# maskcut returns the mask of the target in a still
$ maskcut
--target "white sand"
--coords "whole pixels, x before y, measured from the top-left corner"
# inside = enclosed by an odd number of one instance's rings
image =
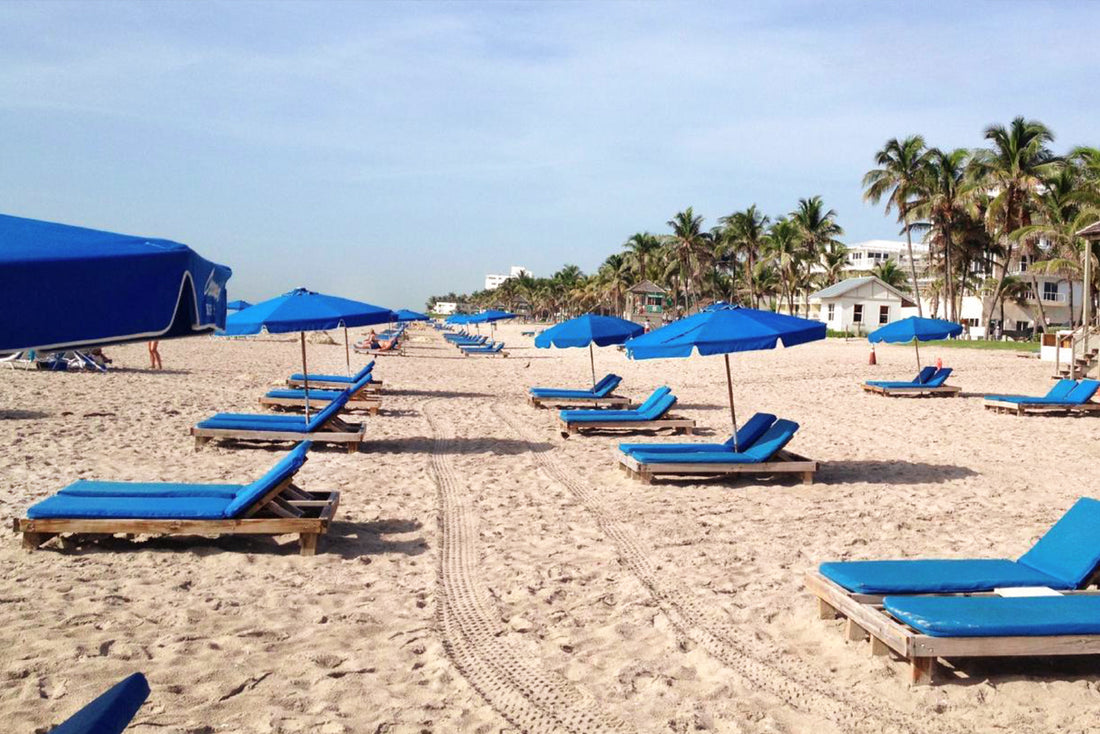
[[[112,682],[138,669],[148,676],[153,692],[131,728],[133,732],[775,731],[1095,731],[1100,708],[1096,658],[966,662],[956,683],[910,690],[904,666],[843,640],[839,622],[819,622],[801,576],[822,560],[914,556],[1016,557],[1081,494],[1098,495],[1100,419],[1010,417],[984,411],[977,393],[1048,390],[1050,365],[1008,353],[925,349],[924,358],[944,357],[965,397],[934,400],[885,399],[858,390],[861,379],[908,379],[916,371],[911,347],[879,348],[879,367],[867,367],[867,344],[831,342],[734,357],[739,418],[764,409],[802,424],[790,449],[825,462],[815,485],[760,482],[641,485],[615,470],[614,436],[559,438],[553,416],[523,403],[528,385],[583,386],[589,375],[587,350],[534,350],[511,324],[497,331],[518,348],[509,359],[461,359],[433,333],[421,329],[407,357],[379,357],[376,374],[387,383],[382,416],[367,419],[369,443],[359,455],[318,448],[299,476],[302,487],[340,489],[340,515],[314,558],[299,558],[293,538],[181,538],[88,542],[72,550],[23,553],[14,534],[0,544],[0,717],[9,732],[33,731],[58,722]],[[77,478],[246,483],[266,470],[282,452],[211,444],[196,454],[187,428],[216,411],[258,411],[257,397],[298,366],[294,342],[197,339],[162,343],[165,373],[146,372],[143,345],[107,350],[117,363],[110,375],[0,371],[0,511],[8,519]],[[664,382],[681,398],[678,408],[720,441],[730,431],[721,358],[629,362],[615,349],[597,352],[597,371],[624,375],[621,392],[640,399]],[[310,345],[311,368],[343,371],[343,345]]]

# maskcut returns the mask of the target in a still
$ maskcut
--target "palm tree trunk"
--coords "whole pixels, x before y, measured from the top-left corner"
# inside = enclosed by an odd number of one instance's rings
[[[916,301],[918,312],[918,317],[923,317],[923,312],[918,285],[914,259],[912,249],[911,232],[907,215],[907,209],[903,209],[901,213],[905,228],[907,239],[907,249],[910,267],[914,299]]]
[[[945,309],[945,313],[948,320],[957,322],[957,313],[955,313],[955,305],[950,252],[952,243],[950,225],[944,220],[942,227],[942,232],[944,239],[944,280],[947,302]]]
[[[1037,304],[1038,304],[1038,311],[1041,322],[1036,324],[1037,329],[1041,326],[1043,332],[1045,332],[1047,321],[1043,304],[1042,294],[1039,292],[1037,279],[1034,274],[1034,272],[1031,272],[1031,280]],[[1032,333],[1036,333],[1034,329]]]

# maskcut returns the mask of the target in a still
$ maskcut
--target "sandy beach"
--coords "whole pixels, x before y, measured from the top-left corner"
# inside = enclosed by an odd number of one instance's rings
[[[496,329],[513,350],[508,359],[463,358],[428,327],[415,327],[405,356],[379,357],[375,373],[385,383],[382,415],[366,418],[368,440],[358,455],[318,445],[298,477],[301,487],[341,491],[340,514],[314,557],[300,557],[294,538],[116,538],[26,553],[10,532],[0,544],[0,718],[11,732],[44,731],[129,672],[144,671],[153,691],[130,729],[135,733],[414,732],[844,732],[1095,731],[1100,713],[1100,678],[1095,657],[967,661],[952,682],[911,689],[904,664],[843,640],[840,621],[821,621],[801,579],[822,560],[900,557],[1018,557],[1081,495],[1097,495],[1100,423],[1096,418],[1019,418],[985,411],[980,396],[985,392],[1042,394],[1049,388],[1052,365],[1009,352],[922,348],[924,360],[941,358],[964,393],[955,399],[887,399],[860,391],[864,379],[909,379],[916,371],[912,347],[879,347],[877,367],[867,365],[867,342],[837,340],[731,357],[739,419],[763,409],[802,424],[790,448],[823,464],[815,484],[750,480],[641,484],[616,470],[614,435],[560,437],[553,412],[525,404],[529,385],[583,387],[590,378],[587,349],[537,350],[518,324]],[[264,473],[285,451],[214,443],[197,452],[187,429],[217,411],[259,412],[258,397],[300,368],[295,340],[200,338],[162,343],[165,371],[149,372],[143,344],[106,350],[116,363],[109,374],[0,371],[0,512],[9,524],[32,504],[79,478],[246,483]],[[725,440],[730,424],[721,358],[631,362],[615,348],[596,350],[596,371],[623,375],[621,393],[639,400],[664,383],[679,397],[676,413],[698,420],[702,440]],[[343,343],[309,345],[310,371],[344,372]]]

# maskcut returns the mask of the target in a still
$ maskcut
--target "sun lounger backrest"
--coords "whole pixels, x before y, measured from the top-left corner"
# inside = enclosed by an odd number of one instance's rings
[[[1076,380],[1068,379],[1061,379],[1056,383],[1044,397],[1051,400],[1059,400],[1066,397],[1077,385]]]
[[[593,391],[594,395],[598,397],[607,397],[621,382],[622,378],[614,374],[608,374],[601,379],[596,385]]]
[[[737,431],[737,445],[742,452],[759,440],[776,421],[776,415],[765,413],[756,413]],[[733,436],[723,444],[732,450],[734,446]]]
[[[77,734],[122,732],[132,720],[147,698],[150,692],[150,687],[144,675],[140,673],[134,673],[113,686],[57,727],[50,730],[53,734]]]
[[[1100,381],[1089,379],[1083,379],[1065,398],[1066,403],[1078,405],[1088,402],[1096,393],[1100,386]]]
[[[300,443],[271,469],[259,479],[241,488],[235,497],[224,510],[224,516],[229,519],[244,513],[261,498],[280,484],[296,474],[307,459],[307,454],[312,442],[305,441]]]
[[[1032,548],[1019,559],[1020,563],[1062,580],[1076,587],[1088,578],[1100,563],[1100,501],[1082,496],[1051,529],[1046,532]]]
[[[639,417],[643,420],[656,420],[660,418],[672,408],[677,401],[677,397],[669,392],[664,395],[646,410],[638,409]]]
[[[364,387],[371,380],[371,376],[368,375],[341,392],[341,394],[332,400],[326,407],[311,418],[306,430],[310,432],[317,430],[329,420],[343,409],[351,396]]]
[[[785,419],[779,419],[761,437],[746,450],[741,453],[757,462],[764,462],[769,460],[791,440],[799,428],[799,424]]]
[[[375,361],[371,360],[368,364],[363,367],[353,378],[357,381],[370,374],[373,368]]]
[[[937,370],[936,366],[925,366],[918,374],[914,381],[916,383],[921,384],[925,383],[933,377]]]
[[[934,376],[932,377],[924,384],[929,387],[939,387],[943,385],[948,377],[953,372],[952,368],[942,368],[937,370]]]
[[[671,392],[670,388],[666,386],[662,386],[654,391],[637,409],[638,413],[643,413],[653,408],[663,397]]]

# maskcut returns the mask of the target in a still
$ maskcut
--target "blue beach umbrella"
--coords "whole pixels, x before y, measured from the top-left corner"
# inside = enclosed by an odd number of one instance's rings
[[[703,311],[626,342],[627,355],[634,359],[689,357],[694,351],[703,356],[724,354],[735,447],[739,448],[736,443],[737,426],[729,356],[731,352],[751,351],[775,348],[781,342],[785,348],[826,338],[826,327],[824,323],[768,311],[731,306]]]
[[[400,322],[423,321],[429,321],[430,317],[425,314],[405,309],[401,309],[395,312],[394,311],[396,321]]]
[[[505,311],[494,309],[490,309],[474,315],[470,317],[470,323],[493,323],[500,320],[504,320],[516,318],[516,314]]]
[[[917,365],[920,370],[919,341],[928,341],[945,339],[951,336],[958,336],[962,331],[962,325],[950,321],[913,316],[890,323],[870,333],[867,338],[872,344],[880,342],[895,343],[904,343],[913,342],[916,352]]]
[[[121,234],[0,214],[0,353],[31,349],[58,350],[139,341],[167,339],[211,332],[225,323],[225,286],[232,273],[229,268],[206,260],[185,245],[167,240]]]
[[[592,345],[605,346],[622,343],[644,331],[642,326],[621,318],[590,314],[586,314],[558,324],[543,331],[535,338],[535,347],[540,348],[548,348],[552,346],[560,348],[577,347],[588,347],[590,352],[590,363],[594,388],[596,383]]]
[[[266,331],[270,333],[300,332],[302,367],[304,376],[305,410],[307,421],[309,414],[309,391],[305,341],[304,332],[334,329],[340,327],[344,328],[347,368],[350,376],[350,352],[347,328],[391,322],[394,315],[389,309],[349,299],[313,292],[303,288],[298,288],[283,295],[254,305],[227,318],[223,335],[229,336],[250,335]]]
[[[239,311],[243,310],[252,306],[253,304],[244,300],[236,300],[230,301],[227,305],[227,309],[231,311]]]

